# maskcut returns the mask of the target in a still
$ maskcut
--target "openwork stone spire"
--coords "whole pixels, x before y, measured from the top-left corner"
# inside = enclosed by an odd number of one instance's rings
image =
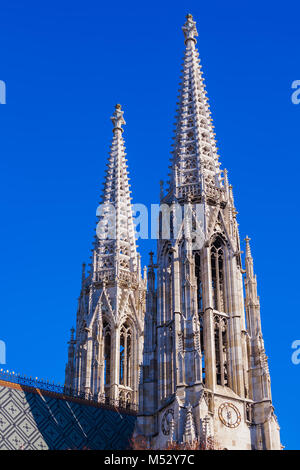
[[[85,265],[83,265],[81,291],[78,303],[75,340],[71,338],[69,345],[65,384],[67,390],[101,402],[111,403],[120,407],[135,407],[138,401],[139,377],[139,367],[142,357],[143,322],[146,300],[146,273],[142,279],[140,269],[140,257],[136,251],[135,236],[124,141],[122,135],[125,122],[121,106],[117,104],[111,118],[113,125],[113,137],[107,167],[102,199],[102,204],[98,207],[97,214],[99,218],[92,257],[91,272],[85,278]]]
[[[222,185],[216,145],[205,88],[198,52],[195,46],[197,33],[196,24],[191,15],[187,15],[183,29],[186,47],[184,57],[176,121],[176,125],[171,164],[171,169],[169,185],[169,198],[183,199],[189,193],[198,198],[205,191]]]
[[[136,273],[138,268],[134,226],[132,212],[129,181],[126,156],[124,142],[122,135],[125,122],[121,105],[117,104],[113,115],[111,118],[114,126],[113,131],[113,138],[108,162],[102,200],[102,205],[99,206],[98,212],[99,220],[93,260],[93,275],[96,279],[108,277],[118,277],[122,271]]]

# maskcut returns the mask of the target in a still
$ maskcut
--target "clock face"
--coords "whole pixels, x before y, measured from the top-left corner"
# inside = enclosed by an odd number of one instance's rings
[[[165,412],[165,413],[162,420],[162,426],[161,424],[163,434],[165,435],[169,435],[170,433],[170,428],[171,423],[174,418],[174,410],[172,409],[170,409]]]
[[[226,402],[226,403],[221,404],[218,411],[219,417],[219,418],[224,425],[231,428],[235,428],[238,427],[241,421],[241,416],[239,411],[235,405]]]

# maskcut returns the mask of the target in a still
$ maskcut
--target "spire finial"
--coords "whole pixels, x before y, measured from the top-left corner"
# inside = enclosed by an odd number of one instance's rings
[[[248,236],[248,234],[245,239],[246,245],[246,257],[251,257],[251,253],[250,242],[251,239]]]
[[[71,341],[74,341],[74,336],[75,330],[73,326],[70,331],[71,333]]]
[[[186,416],[185,428],[183,436],[183,441],[190,444],[194,442],[197,438],[194,424],[192,409],[190,402],[187,407]]]
[[[186,19],[186,21],[182,28],[184,35],[185,39],[185,43],[187,43],[188,40],[192,40],[196,43],[197,42],[195,38],[195,36],[198,36],[198,33],[196,27],[196,23],[193,19],[193,17],[191,14],[187,14]]]
[[[83,283],[85,279],[86,265],[85,263],[82,263],[82,281]]]
[[[126,123],[123,117],[124,112],[120,104],[116,104],[114,113],[112,117],[111,118],[112,121],[114,126],[113,131],[117,130],[117,129],[122,131],[123,133],[122,125],[125,125]]]

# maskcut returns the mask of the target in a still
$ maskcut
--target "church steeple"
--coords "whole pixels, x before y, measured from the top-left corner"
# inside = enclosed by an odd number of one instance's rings
[[[185,49],[176,119],[176,124],[171,163],[171,169],[168,194],[166,199],[184,199],[189,192],[196,199],[210,186],[222,186],[221,172],[219,166],[216,143],[207,96],[198,53],[196,46],[196,38],[198,34],[193,16],[189,14],[186,18],[186,22],[182,27],[185,39]]]
[[[133,273],[137,273],[138,265],[135,236],[130,193],[131,195],[128,173],[124,141],[122,134],[124,130],[122,126],[126,124],[123,116],[124,112],[118,103],[111,118],[113,125],[113,136],[111,148],[107,166],[106,175],[102,199],[102,203],[99,207],[97,213],[99,220],[96,231],[97,233],[93,261],[93,280],[109,276],[118,276],[124,271]]]
[[[111,118],[113,125],[113,137],[109,155],[101,204],[96,212],[100,220],[97,225],[90,274],[85,278],[85,264],[82,271],[82,284],[77,314],[76,331],[76,339],[70,341],[68,363],[66,369],[66,387],[74,389],[78,393],[84,393],[87,398],[92,397],[97,400],[112,399],[116,405],[127,407],[137,403],[138,397],[139,367],[141,356],[142,327],[145,307],[146,274],[142,280],[140,269],[140,259],[137,254],[125,147],[122,134],[125,123],[122,107],[118,103]]]
[[[161,196],[160,235],[157,244],[157,289],[148,293],[147,311],[145,317],[145,343],[142,379],[140,389],[140,414],[138,425],[155,446],[160,448],[173,439],[181,443],[211,437],[226,448],[255,449],[259,448],[270,449],[280,448],[278,426],[272,410],[268,366],[261,333],[259,305],[249,240],[246,238],[246,297],[244,299],[242,262],[238,227],[232,189],[226,169],[221,175],[215,138],[196,44],[197,30],[192,15],[187,15],[183,30],[185,41],[185,50],[172,158],[169,192]],[[163,225],[170,222],[170,236],[163,233]],[[154,277],[152,261],[148,277]],[[179,230],[175,230],[177,219],[181,222]]]

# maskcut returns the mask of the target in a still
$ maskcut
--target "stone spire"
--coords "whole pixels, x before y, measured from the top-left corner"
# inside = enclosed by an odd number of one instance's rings
[[[136,273],[138,268],[134,225],[133,221],[127,163],[124,142],[122,135],[125,122],[121,105],[117,104],[113,115],[111,119],[113,123],[113,136],[111,148],[107,166],[106,175],[102,199],[102,203],[99,207],[97,213],[99,220],[96,231],[97,233],[93,258],[93,279],[98,280],[104,277],[118,277],[121,271]]]
[[[74,374],[74,360],[73,362],[75,348],[76,340],[75,342],[74,337],[75,329],[72,327],[70,331],[70,340],[68,343],[68,361],[66,365],[65,371],[66,381],[65,379],[65,384],[66,388],[71,388],[72,384],[72,378]]]
[[[186,417],[185,427],[183,437],[183,442],[191,444],[192,443],[197,439],[194,423],[192,410],[192,406],[189,404],[187,408]]]
[[[253,392],[253,399],[258,403],[254,405],[255,415],[268,417],[265,422],[267,427],[267,434],[272,435],[272,431],[268,428],[270,425],[270,420],[274,419],[275,425],[278,426],[277,420],[273,412],[273,407],[271,403],[272,398],[271,394],[270,377],[268,362],[265,350],[262,332],[260,309],[260,301],[257,292],[257,279],[254,273],[253,262],[250,245],[250,239],[247,235],[245,239],[246,245],[246,255],[245,260],[246,266],[245,289],[246,293],[245,300],[247,323],[247,328],[249,335],[250,365],[250,381]]]
[[[246,270],[245,286],[246,294],[246,300],[245,298],[246,307],[248,328],[251,336],[255,336],[261,332],[260,308],[260,304],[259,299],[257,292],[257,281],[255,273],[254,275],[253,258],[251,252],[250,243],[250,239],[247,235],[245,239],[246,245],[246,254],[245,258]]]
[[[250,241],[251,240],[247,235],[245,239],[246,245],[246,258],[250,259],[251,258],[252,258],[251,254]]]
[[[75,330],[73,326],[70,331],[71,335],[70,340],[70,342],[74,341],[74,336]]]
[[[85,264],[82,269],[82,284],[78,305],[76,327],[76,338],[70,342],[65,385],[76,393],[84,393],[85,397],[101,401],[105,398],[123,406],[138,403],[140,366],[142,357],[143,324],[146,300],[146,278],[142,279],[141,272],[140,256],[137,254],[126,157],[124,142],[122,135],[125,122],[121,106],[117,104],[111,118],[113,125],[113,137],[109,155],[101,203],[97,210],[98,222],[92,257],[91,270],[88,276],[85,275]]]
[[[183,30],[186,47],[184,57],[177,112],[175,134],[171,162],[171,167],[168,198],[184,199],[189,192],[194,198],[199,197],[203,191],[208,190],[212,187],[222,187],[222,181],[214,132],[200,64],[199,56],[196,46],[196,38],[197,34],[196,23],[191,15],[187,15]]]

